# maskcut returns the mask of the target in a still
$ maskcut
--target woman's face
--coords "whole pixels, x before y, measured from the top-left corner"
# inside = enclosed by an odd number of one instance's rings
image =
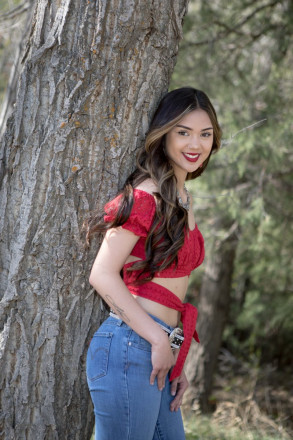
[[[175,127],[166,134],[166,154],[174,170],[175,175],[179,181],[185,181],[187,173],[191,173],[197,170],[210,154],[213,142],[213,127],[209,116],[204,110],[198,109],[189,113],[182,118]]]

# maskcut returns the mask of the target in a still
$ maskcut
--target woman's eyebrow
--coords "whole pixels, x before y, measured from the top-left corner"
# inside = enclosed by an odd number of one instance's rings
[[[189,127],[179,124],[177,124],[176,127],[179,127],[187,129],[191,131],[193,131],[193,129]],[[213,127],[207,127],[209,128],[205,128],[200,131],[203,132],[201,131],[213,130]]]
[[[186,126],[179,124],[177,124],[176,127],[179,127],[187,129],[191,131],[192,131],[192,128],[190,128]]]

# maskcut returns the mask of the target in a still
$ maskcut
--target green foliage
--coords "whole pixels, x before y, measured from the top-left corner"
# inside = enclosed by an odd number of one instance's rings
[[[205,416],[196,416],[191,419],[185,421],[186,431],[186,440],[203,440],[201,439],[210,440],[278,440],[287,439],[287,436],[283,437],[279,435],[275,436],[261,433],[248,429],[244,432],[237,428],[229,428],[225,426],[219,424],[214,421],[209,417]]]
[[[170,88],[180,87],[187,84],[206,91],[216,108],[224,134],[223,148],[212,159],[207,172],[197,181],[188,183],[193,193],[196,219],[205,237],[208,255],[213,236],[224,237],[234,223],[238,225],[239,241],[233,284],[231,311],[228,326],[225,332],[225,342],[229,348],[245,356],[257,351],[262,359],[284,364],[291,362],[293,349],[292,326],[293,302],[292,298],[293,276],[291,250],[293,246],[292,211],[293,168],[292,164],[293,104],[293,83],[292,79],[293,51],[293,4],[289,1],[267,2],[260,0],[254,2],[219,0],[215,2],[191,1],[188,15],[185,22],[184,37]],[[198,288],[200,283],[199,275],[195,273],[190,286]]]
[[[222,426],[215,422],[208,416],[196,416],[184,421],[185,430],[186,434],[186,440],[203,440],[201,439],[210,440],[283,440],[287,440],[288,436],[275,436],[271,435],[263,434],[250,430],[244,432],[237,428],[229,428]],[[94,432],[93,434],[90,440],[94,440]]]

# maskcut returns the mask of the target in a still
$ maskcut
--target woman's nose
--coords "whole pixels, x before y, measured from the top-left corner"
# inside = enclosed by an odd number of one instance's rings
[[[198,136],[193,136],[190,140],[190,147],[192,148],[196,148],[200,145],[200,141]]]

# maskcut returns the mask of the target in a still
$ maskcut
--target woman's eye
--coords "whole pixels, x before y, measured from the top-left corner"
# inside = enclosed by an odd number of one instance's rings
[[[212,134],[208,132],[205,133],[204,134],[203,132],[202,137],[205,137],[206,138],[211,136]]]
[[[178,133],[183,136],[188,136],[188,132],[184,131],[179,131]]]

